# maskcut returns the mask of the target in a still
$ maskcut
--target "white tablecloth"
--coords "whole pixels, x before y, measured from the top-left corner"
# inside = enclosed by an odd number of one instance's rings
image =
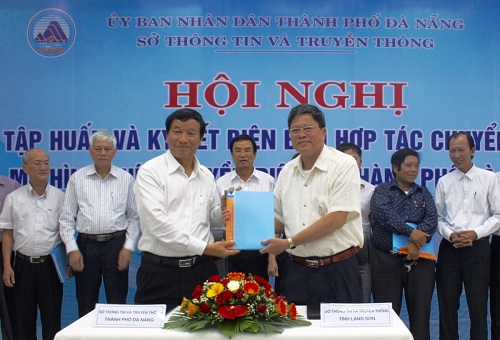
[[[286,328],[282,334],[271,335],[269,334],[259,334],[241,333],[232,338],[236,340],[275,339],[298,339],[302,340],[325,339],[373,339],[388,340],[392,339],[405,340],[412,340],[413,338],[408,329],[395,313],[392,310],[393,327],[320,327],[320,320],[311,320],[312,325],[307,327],[300,327]],[[217,330],[204,330],[191,333],[173,330],[168,330],[160,328],[119,328],[93,327],[93,323],[95,318],[95,310],[94,310],[57,333],[55,340],[113,339],[127,340],[154,339],[210,339],[225,340],[226,338]],[[297,306],[299,314],[306,315],[306,306]]]

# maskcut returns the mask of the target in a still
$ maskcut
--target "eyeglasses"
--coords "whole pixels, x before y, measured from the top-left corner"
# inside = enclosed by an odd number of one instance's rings
[[[410,272],[412,268],[418,264],[418,258],[417,260],[413,260],[411,261],[407,260],[403,260],[403,264],[407,271],[408,272]]]
[[[305,126],[307,127],[297,128],[299,127],[295,128],[289,130],[291,134],[292,135],[296,136],[297,135],[302,131],[303,133],[308,134],[312,133],[312,132],[314,129],[320,127],[318,126]]]

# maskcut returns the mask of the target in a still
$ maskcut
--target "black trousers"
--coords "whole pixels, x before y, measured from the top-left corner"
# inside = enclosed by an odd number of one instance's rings
[[[18,319],[18,338],[24,340],[36,340],[37,327],[36,323],[37,317],[37,306],[40,311],[42,330],[42,335],[44,340],[52,340],[61,328],[61,315],[63,291],[63,285],[59,280],[58,276],[53,263],[51,259],[41,264],[33,264],[23,259],[17,258],[14,269],[16,282],[15,281],[14,289],[16,304],[16,311]]]
[[[490,305],[491,327],[491,340],[500,340],[500,236],[493,235],[491,241],[491,262],[490,285]]]
[[[241,252],[235,255],[228,257],[228,272],[241,272],[247,274],[251,273],[251,274],[260,276],[268,280],[269,277],[267,273],[268,261],[268,254],[262,254],[257,250],[242,250]]]
[[[164,265],[149,261],[142,256],[140,267],[139,267],[136,278],[137,286],[134,304],[166,304],[168,312],[181,304],[183,297],[191,298],[191,293],[197,285],[201,285],[211,276],[218,274],[217,267],[213,258],[209,257],[205,260],[190,267],[181,267]]]
[[[288,301],[299,305],[316,304],[323,302],[340,303],[360,303],[362,300],[362,292],[361,279],[356,258],[357,257],[353,256],[348,259],[319,268],[313,268],[297,263],[288,257],[284,263],[284,270],[281,275],[280,285],[281,293],[286,296]]]
[[[391,302],[393,310],[399,315],[401,310],[403,291],[404,290],[410,325],[410,330],[415,340],[421,340],[430,339],[430,319],[432,296],[435,284],[435,270],[436,262],[431,260],[423,259],[419,259],[409,272],[403,263],[404,256],[394,255],[386,253],[373,245],[371,253],[372,287],[373,300],[377,303]]]
[[[458,312],[460,305],[460,296],[464,285],[471,323],[470,334],[470,340],[488,339],[487,316],[488,287],[490,280],[490,245],[488,239],[475,240],[472,247],[454,248],[452,243],[444,239],[440,243],[437,266],[436,277],[439,308],[439,321],[440,339],[458,339]]]
[[[2,279],[0,283],[0,317],[1,335],[4,340],[12,340],[17,339],[17,321],[15,309],[14,296],[14,288],[5,286]],[[2,243],[0,241],[0,274],[3,275],[3,255],[1,251],[1,247]],[[14,266],[14,257],[16,253],[12,252],[11,261],[11,265]]]
[[[117,267],[119,253],[123,247],[125,240],[125,234],[108,241],[100,242],[79,237],[77,238],[77,242],[79,249],[83,256],[84,268],[83,272],[75,272],[76,293],[78,305],[79,317],[84,316],[95,308],[95,304],[99,302],[99,293],[102,281],[104,281],[104,285],[107,303],[112,304],[125,304],[128,292],[128,277],[129,269],[120,272]]]

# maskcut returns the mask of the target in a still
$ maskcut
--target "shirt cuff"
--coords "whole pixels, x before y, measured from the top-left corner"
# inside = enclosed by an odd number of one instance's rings
[[[66,250],[67,255],[73,251],[79,250],[77,243],[75,239],[72,239],[72,240],[66,243],[65,242]]]

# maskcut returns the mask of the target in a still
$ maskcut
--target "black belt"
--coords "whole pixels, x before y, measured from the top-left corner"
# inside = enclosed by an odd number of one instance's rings
[[[50,259],[51,255],[39,256],[27,256],[19,252],[16,253],[16,258],[22,259],[33,264],[42,264],[46,262]]]
[[[142,257],[145,261],[156,264],[167,266],[185,268],[191,267],[207,260],[210,257],[206,255],[186,257],[166,257],[160,256],[147,252],[143,252]]]
[[[122,236],[126,234],[126,230],[123,230],[112,233],[104,234],[93,234],[79,233],[77,237],[81,237],[85,239],[92,240],[98,242],[105,242],[118,237]]]

